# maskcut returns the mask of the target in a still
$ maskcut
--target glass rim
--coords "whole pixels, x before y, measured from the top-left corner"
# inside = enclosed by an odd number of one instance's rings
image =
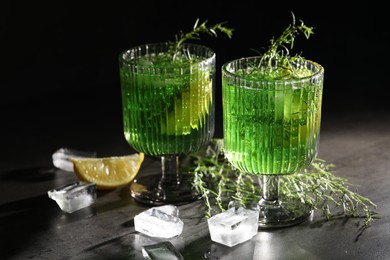
[[[263,79],[259,78],[259,79],[247,77],[248,76],[241,75],[237,73],[231,72],[227,69],[227,66],[235,62],[246,60],[257,59],[261,58],[261,56],[249,56],[247,57],[243,57],[231,60],[227,62],[222,65],[222,72],[225,73],[231,77],[237,78],[243,80],[255,82],[290,82],[292,83],[297,82],[301,82],[307,80],[308,80],[321,74],[324,74],[324,69],[322,65],[316,62],[311,60],[305,59],[305,63],[306,62],[313,65],[318,68],[318,71],[317,71],[312,74],[311,75],[300,78],[282,79]]]
[[[194,43],[184,43],[183,42],[182,47],[189,46],[196,47],[204,50],[209,53],[209,55],[202,57],[204,56],[197,56],[198,60],[194,63],[172,64],[160,66],[152,65],[143,65],[135,64],[138,66],[148,68],[178,68],[187,67],[188,65],[195,64],[199,64],[206,61],[217,58],[216,57],[216,53],[214,50],[207,46],[202,44]],[[129,59],[125,59],[124,56],[128,53],[147,46],[169,46],[175,44],[174,42],[169,41],[165,41],[163,42],[154,42],[141,44],[130,47],[124,50],[119,53],[119,61],[125,63],[123,64],[132,65],[136,65],[133,63],[134,59],[133,58]]]

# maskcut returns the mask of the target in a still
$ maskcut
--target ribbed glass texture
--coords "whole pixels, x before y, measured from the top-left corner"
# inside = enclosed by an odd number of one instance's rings
[[[223,65],[222,70],[223,112],[224,146],[225,154],[230,162],[241,171],[254,174],[290,174],[303,169],[307,167],[317,155],[319,141],[324,71],[321,65],[314,62],[308,61],[299,65],[305,67],[311,71],[311,75],[300,79],[285,79],[271,80],[261,79],[241,73],[251,66],[259,66],[260,57],[250,57],[232,61]]]
[[[181,155],[196,151],[209,142],[214,133],[214,118],[215,104],[214,100],[215,62],[215,53],[207,47],[194,44],[186,44],[182,46],[181,52],[174,57],[166,54],[174,47],[169,43],[154,43],[135,47],[121,53],[119,58],[122,99],[124,134],[127,141],[136,150],[152,156],[173,155]]]

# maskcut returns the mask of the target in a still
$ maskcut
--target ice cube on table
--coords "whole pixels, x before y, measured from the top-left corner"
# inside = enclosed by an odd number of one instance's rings
[[[138,214],[134,218],[135,230],[149,236],[154,237],[171,238],[181,234],[183,229],[183,223],[179,216],[179,211],[177,207],[173,205],[162,205],[164,206],[153,207]]]
[[[48,191],[48,197],[56,201],[61,210],[70,213],[81,209],[89,206],[96,201],[96,183],[88,183],[79,181],[74,183],[62,186]]]
[[[142,247],[142,253],[145,259],[152,260],[184,260],[184,258],[181,254],[173,245],[173,244],[168,241],[164,241],[164,242],[157,243],[152,245],[147,245]]]
[[[258,224],[259,214],[257,211],[243,208],[241,207],[237,208],[233,207],[224,212],[217,214],[213,216],[208,219],[208,225],[212,241],[231,247],[244,242],[250,239],[257,234],[258,228]]]
[[[97,153],[93,152],[89,152],[66,148],[60,148],[55,152],[53,153],[52,158],[54,166],[60,169],[71,172],[73,171],[73,164],[70,160],[70,158],[95,158]]]

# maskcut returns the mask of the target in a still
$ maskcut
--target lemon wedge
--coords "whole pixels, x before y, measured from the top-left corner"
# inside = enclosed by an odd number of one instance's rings
[[[81,181],[96,183],[96,188],[102,190],[113,189],[129,183],[134,179],[138,172],[144,159],[144,153],[136,153],[131,155],[99,158],[69,158],[73,162],[74,172]]]

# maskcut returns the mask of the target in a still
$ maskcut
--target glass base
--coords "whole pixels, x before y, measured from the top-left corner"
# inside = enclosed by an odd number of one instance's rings
[[[301,223],[307,220],[311,215],[313,211],[311,205],[304,204],[299,200],[277,201],[269,201],[262,199],[258,202],[259,218],[259,228],[275,228],[286,227],[296,225]]]
[[[189,180],[183,176],[182,177],[180,182],[169,183],[165,183],[163,187],[160,185],[161,179],[161,174],[155,174],[141,177],[134,180],[130,185],[130,195],[137,201],[149,205],[153,206],[168,205],[168,204],[175,205],[179,205],[186,204],[192,202],[201,198],[199,194],[194,190],[192,188]]]

